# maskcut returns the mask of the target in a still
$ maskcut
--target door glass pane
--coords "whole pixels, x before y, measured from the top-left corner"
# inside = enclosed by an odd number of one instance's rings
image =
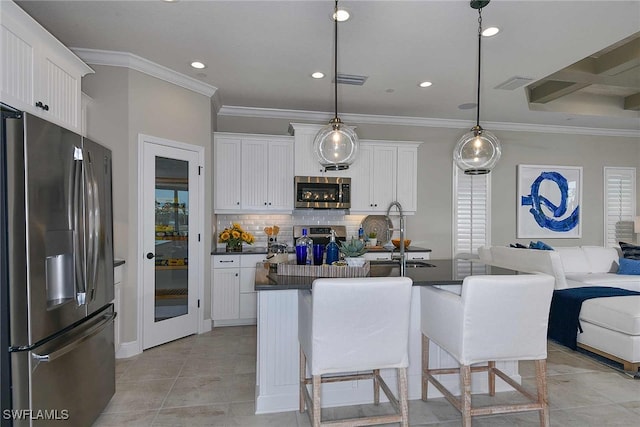
[[[155,199],[155,307],[155,322],[187,314],[188,310],[188,232],[189,206],[188,201],[189,189],[187,161],[165,158],[156,156]]]

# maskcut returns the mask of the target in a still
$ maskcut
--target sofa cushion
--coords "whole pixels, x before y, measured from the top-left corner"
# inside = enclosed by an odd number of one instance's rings
[[[623,258],[619,258],[619,268],[616,274],[625,275],[640,275],[640,260],[631,259]]]
[[[640,277],[633,275],[620,275],[613,273],[574,273],[565,275],[569,287],[592,286],[608,286],[621,288],[636,291],[640,291]]]
[[[640,259],[640,246],[638,246],[628,243],[623,242],[619,242],[620,247],[624,258],[633,259]]]
[[[619,254],[615,248],[604,247],[600,246],[582,246],[582,248],[589,264],[590,268],[589,272],[594,273],[615,273],[618,269]]]
[[[545,251],[529,249],[517,249],[499,246],[490,247],[491,254],[490,258],[483,254],[481,259],[489,259],[490,264],[500,267],[528,273],[542,273],[554,276],[556,280],[555,289],[563,289],[568,287],[566,282],[561,260],[559,255],[554,251]]]
[[[583,302],[579,317],[581,322],[585,321],[599,326],[626,334],[636,336],[640,335],[640,295],[635,296],[622,296],[591,299]]]
[[[578,247],[560,247],[555,250],[560,256],[563,268],[565,273],[589,273],[591,270],[587,257],[583,249]]]

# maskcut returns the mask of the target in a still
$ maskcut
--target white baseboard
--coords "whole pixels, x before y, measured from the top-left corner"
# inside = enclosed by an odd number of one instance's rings
[[[137,341],[133,341],[131,342],[127,342],[121,343],[120,347],[116,353],[115,357],[118,359],[129,358],[137,355],[141,353],[141,347]]]
[[[209,318],[205,319],[202,319],[199,326],[198,334],[202,334],[208,332],[212,330],[213,321]]]
[[[213,327],[233,326],[256,325],[256,319],[254,318],[252,319],[244,319],[222,320],[215,320],[211,322]]]

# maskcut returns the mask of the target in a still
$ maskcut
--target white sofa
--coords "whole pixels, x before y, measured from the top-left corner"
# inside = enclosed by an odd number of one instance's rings
[[[551,274],[556,280],[556,289],[590,286],[607,286],[640,291],[640,276],[617,274],[620,254],[617,249],[594,246],[570,247],[560,247],[550,251],[493,246],[480,248],[479,253],[480,259],[485,263],[522,272]],[[640,366],[640,295],[587,299],[582,305],[579,318],[583,332],[577,335],[578,346],[622,363],[625,370],[637,371]]]

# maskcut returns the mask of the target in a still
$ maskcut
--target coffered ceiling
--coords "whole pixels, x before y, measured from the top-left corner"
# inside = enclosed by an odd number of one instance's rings
[[[223,107],[220,114],[245,106],[251,111],[295,110],[330,113],[333,109],[333,32],[331,0],[263,1],[51,1],[17,1],[27,12],[69,47],[129,52],[215,87]],[[487,127],[541,125],[624,131],[631,135],[640,130],[640,1],[526,1],[494,0],[482,11],[484,26],[499,26],[500,34],[483,40],[481,122]],[[475,102],[477,54],[477,11],[470,8],[468,0],[424,1],[388,1],[344,0],[339,3],[351,13],[351,19],[339,26],[339,73],[367,76],[364,85],[339,85],[339,110],[341,114],[382,116],[398,119],[449,121],[458,127],[474,121],[476,112],[459,106]],[[189,64],[196,59],[208,65],[204,70],[193,70]],[[318,70],[328,76],[316,81],[309,75]],[[419,88],[417,83],[427,80],[434,84],[428,88]]]

